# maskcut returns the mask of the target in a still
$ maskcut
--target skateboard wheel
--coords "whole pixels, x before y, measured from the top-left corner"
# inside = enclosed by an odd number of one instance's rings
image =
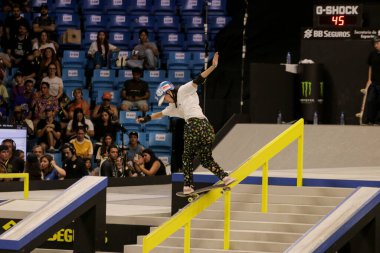
[[[189,197],[188,200],[189,203],[193,202],[193,198],[191,197]]]

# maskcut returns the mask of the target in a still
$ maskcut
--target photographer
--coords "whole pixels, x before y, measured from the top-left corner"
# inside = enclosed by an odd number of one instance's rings
[[[99,119],[103,111],[104,112],[108,112],[111,118],[112,123],[113,122],[117,122],[118,120],[118,110],[115,106],[111,104],[112,96],[111,92],[105,91],[102,96],[102,103],[96,105],[94,109],[92,114],[92,118],[95,120]]]

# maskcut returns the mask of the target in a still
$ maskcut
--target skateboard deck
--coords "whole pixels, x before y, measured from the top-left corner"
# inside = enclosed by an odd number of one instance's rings
[[[359,124],[362,125],[363,123],[362,124],[362,119],[365,107],[366,100],[367,96],[367,89],[361,89],[360,91],[363,95],[362,105],[361,106],[361,110],[360,112],[356,114],[356,117],[360,118],[359,119]]]
[[[189,194],[185,194],[182,192],[177,192],[176,195],[180,197],[187,197],[189,202],[191,202],[200,197],[201,194],[205,194],[206,193],[213,189],[221,188],[221,189],[223,192],[231,189],[230,188],[228,185],[227,185],[218,183],[207,187],[197,189],[193,192]]]

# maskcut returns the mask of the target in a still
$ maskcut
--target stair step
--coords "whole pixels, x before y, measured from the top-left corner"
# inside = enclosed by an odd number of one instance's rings
[[[314,224],[318,221],[322,219],[325,215],[310,215],[290,213],[266,213],[258,212],[236,211],[231,211],[231,219],[235,220],[244,221],[242,220],[249,221],[255,221],[255,220],[259,221],[282,222],[301,223],[310,224]],[[224,219],[224,210],[213,210],[207,209],[198,215],[197,218],[210,219]]]
[[[247,251],[251,249],[255,249],[260,251],[264,251],[273,252],[283,251],[289,247],[291,243],[267,242],[242,240],[230,240],[230,250],[245,250]],[[205,248],[210,250],[213,249],[223,249],[224,244],[223,239],[196,238],[192,238],[190,243],[191,247],[200,248]],[[160,246],[183,247],[184,239],[180,237],[170,237],[164,241]],[[138,245],[142,243],[143,236],[138,236],[137,241]]]
[[[167,221],[171,217],[153,216],[107,216],[106,221],[107,224],[119,224],[126,225],[124,224],[133,225],[139,225],[154,226],[158,226],[162,224]]]

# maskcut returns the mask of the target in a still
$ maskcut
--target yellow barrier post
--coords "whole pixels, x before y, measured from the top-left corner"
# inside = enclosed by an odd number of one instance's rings
[[[189,222],[185,224],[184,229],[184,253],[190,253],[190,247],[191,231],[191,219]]]
[[[24,182],[24,188],[23,193],[24,191],[24,199],[28,199],[29,187],[29,174],[27,173],[1,173],[0,176],[0,178],[23,178]]]
[[[262,167],[262,205],[261,210],[263,213],[267,213],[268,199],[268,161],[265,161],[265,162]]]
[[[304,137],[303,132],[300,137],[298,139],[298,146],[297,163],[297,187],[301,187],[303,184],[303,147],[303,143]]]
[[[224,220],[224,250],[229,250],[230,246],[230,229],[231,211],[231,193],[230,191],[226,191],[225,193],[224,210],[225,215]]]

